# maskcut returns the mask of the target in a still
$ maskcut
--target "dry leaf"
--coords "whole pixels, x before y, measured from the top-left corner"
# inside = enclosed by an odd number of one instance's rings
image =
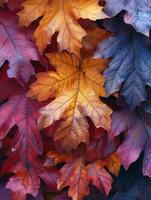
[[[62,52],[64,53],[49,54],[48,57],[51,64],[56,68],[56,72],[51,71],[49,72],[39,73],[37,76],[37,80],[31,87],[31,89],[27,95],[40,101],[43,101],[49,99],[47,98],[56,97],[53,101],[46,106],[40,110],[41,116],[39,120],[39,127],[42,128],[48,127],[50,125],[54,122],[61,119],[63,120],[55,135],[55,140],[63,140],[63,146],[69,149],[76,148],[80,142],[88,143],[89,138],[88,123],[86,119],[87,116],[90,117],[93,122],[97,128],[102,127],[108,130],[110,126],[110,114],[112,113],[111,109],[100,100],[98,96],[105,96],[105,90],[103,86],[106,79],[100,74],[104,70],[106,66],[108,61],[104,59],[87,58],[83,60],[79,60],[78,57],[73,54],[70,54],[66,52]]]
[[[20,26],[28,26],[35,20],[40,17],[42,17],[39,26],[36,31],[34,35],[36,39],[36,43],[38,47],[40,52],[42,53],[46,46],[51,42],[51,38],[55,32],[58,32],[57,42],[58,42],[60,50],[67,50],[76,54],[80,54],[79,53],[81,46],[81,40],[86,34],[85,30],[77,23],[80,18],[93,20],[102,19],[107,17],[103,12],[102,7],[98,5],[98,0],[50,0],[52,1],[46,0],[28,0],[23,3],[24,9],[18,13],[20,20]]]

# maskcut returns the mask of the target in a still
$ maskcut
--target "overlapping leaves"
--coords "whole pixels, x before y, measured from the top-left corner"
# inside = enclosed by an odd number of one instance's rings
[[[95,57],[102,58],[107,58],[112,57],[112,59],[107,70],[106,70],[104,74],[106,78],[106,87],[108,95],[110,95],[117,91],[121,90],[121,94],[125,96],[125,99],[133,109],[143,101],[146,100],[146,93],[145,86],[147,85],[151,86],[151,79],[150,75],[151,71],[151,60],[150,56],[151,52],[150,48],[145,44],[141,35],[136,33],[135,31],[131,31],[127,32],[124,30],[122,24],[121,26],[122,31],[106,40],[100,43],[99,47],[96,53],[95,52]],[[111,27],[115,24],[111,23]]]
[[[107,195],[110,191],[113,178],[111,174],[118,175],[120,168],[120,160],[126,169],[139,158],[143,151],[143,174],[151,177],[151,159],[150,140],[151,130],[150,123],[151,119],[150,98],[151,75],[150,40],[149,35],[151,24],[151,3],[147,0],[134,0],[130,1],[104,0],[25,0],[1,0],[0,5],[0,29],[1,33],[0,40],[0,58],[1,64],[0,77],[0,159],[1,175],[5,181],[6,187],[10,189],[14,200],[26,200],[30,194],[37,199],[43,199],[43,193],[50,192],[48,199],[61,200],[66,199],[83,200],[86,195],[90,199],[99,199],[93,195],[94,188]],[[122,199],[149,198],[141,192],[142,188],[148,192],[149,182],[145,182],[138,184],[129,182],[130,186],[123,192],[123,186],[117,189],[115,184],[109,198],[101,195],[100,199]],[[45,50],[51,66],[45,68],[45,59],[41,59],[36,48],[36,44],[42,56]],[[117,106],[114,101],[120,94],[126,99]],[[112,121],[110,116],[112,112],[111,106],[115,111],[112,116]],[[114,16],[114,19],[99,20]],[[99,44],[98,49],[93,59],[93,54]],[[106,98],[106,89],[108,96],[114,95],[114,97]],[[33,29],[40,23],[34,34]],[[20,26],[28,26],[28,28],[21,28]],[[36,70],[37,78],[33,76]],[[43,66],[37,61],[42,61]],[[58,49],[60,53],[55,52]],[[120,184],[123,184],[120,178]]]
[[[1,67],[6,60],[10,61],[9,62],[10,67],[8,71],[8,74],[10,78],[15,78],[22,84],[27,83],[32,75],[34,74],[34,69],[30,61],[33,60],[39,60],[40,58],[36,49],[34,43],[31,39],[30,34],[33,31],[30,29],[28,29],[28,32],[19,28],[17,20],[17,16],[11,12],[4,11],[0,11],[0,30],[1,34],[0,41],[0,57]]]
[[[67,50],[76,54],[78,54],[81,46],[81,40],[86,34],[85,30],[77,23],[80,18],[93,20],[102,19],[108,17],[102,12],[102,7],[98,5],[98,0],[50,0],[52,1],[46,0],[40,0],[36,1],[32,0],[28,0],[23,3],[24,9],[19,12],[20,20],[20,25],[24,26],[28,26],[35,20],[40,17],[43,17],[40,22],[39,26],[36,31],[34,35],[36,39],[36,43],[41,53],[45,48],[51,41],[51,39],[55,32],[58,32],[57,41],[59,45],[59,50]]]
[[[80,142],[88,143],[89,139],[88,130],[89,125],[85,117],[87,116],[91,118],[97,128],[102,127],[108,130],[110,126],[110,119],[111,109],[104,104],[104,103],[100,101],[99,96],[105,96],[105,91],[103,87],[105,79],[100,74],[104,69],[108,60],[87,58],[83,60],[79,60],[75,55],[64,52],[63,53],[49,54],[48,57],[52,65],[56,68],[56,72],[47,72],[41,73],[37,75],[37,80],[31,87],[31,89],[27,95],[40,101],[46,100],[49,98],[56,97],[54,100],[40,111],[41,115],[39,122],[39,127],[43,128],[47,127],[52,124],[56,121],[62,119],[63,121],[57,131],[55,135],[55,140],[62,140],[64,146],[69,149],[77,147]]]
[[[130,164],[137,160],[140,155],[141,152],[144,151],[143,170],[143,174],[148,176],[151,177],[151,150],[150,145],[151,147],[150,141],[151,143],[150,137],[151,129],[150,125],[151,115],[150,110],[149,110],[147,105],[144,107],[139,108],[135,111],[131,111],[126,105],[125,108],[120,111],[116,112],[113,114],[111,130],[110,133],[111,137],[114,137],[118,135],[124,131],[126,131],[126,137],[124,141],[120,146],[118,150],[122,163],[126,169],[130,166]]]
[[[150,21],[151,15],[151,4],[150,0],[125,0],[117,1],[119,0],[104,0],[106,1],[105,10],[108,15],[112,17],[116,15],[123,10],[127,11],[126,12],[126,14],[124,16],[125,23],[131,24],[137,31],[142,33],[146,35],[147,36],[149,36],[149,34],[151,26],[151,19]]]

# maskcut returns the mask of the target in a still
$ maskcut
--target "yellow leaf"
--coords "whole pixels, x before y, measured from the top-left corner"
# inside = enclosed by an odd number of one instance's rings
[[[58,32],[57,41],[59,45],[59,50],[67,50],[76,54],[80,54],[79,53],[81,46],[81,40],[86,34],[85,30],[78,24],[78,19],[82,18],[85,19],[95,20],[104,18],[108,17],[103,13],[102,7],[98,5],[98,0],[35,0],[28,0],[23,3],[24,9],[18,13],[20,20],[20,26],[28,26],[35,20],[40,17],[42,17],[39,26],[35,32],[36,43],[38,47],[40,52],[42,53],[46,46],[51,42],[51,38],[54,34],[54,33]]]
[[[76,148],[80,142],[88,143],[89,138],[88,129],[89,127],[87,122],[86,117],[90,117],[93,122],[97,128],[102,127],[107,130],[110,128],[110,114],[112,113],[111,109],[100,100],[99,96],[105,96],[105,90],[103,86],[105,81],[104,77],[99,73],[103,72],[107,64],[107,60],[103,59],[86,58],[82,60],[78,59],[78,57],[73,54],[70,54],[66,52],[50,54],[47,55],[51,64],[56,68],[56,72],[47,72],[39,73],[37,77],[37,81],[31,86],[31,89],[27,95],[40,101],[46,100],[50,97],[56,97],[53,101],[46,106],[40,110],[41,116],[38,123],[40,128],[44,128],[49,126],[54,122],[61,119],[63,120],[55,135],[55,140],[60,140],[63,142],[63,146],[68,149]]]

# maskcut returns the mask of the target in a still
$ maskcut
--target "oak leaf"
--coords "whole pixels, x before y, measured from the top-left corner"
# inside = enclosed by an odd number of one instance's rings
[[[79,60],[74,54],[70,54],[66,52],[62,52],[64,53],[49,54],[48,57],[52,65],[56,68],[56,72],[52,72],[54,71],[39,73],[37,76],[37,81],[31,86],[31,90],[28,92],[28,96],[36,99],[39,101],[43,101],[49,98],[56,97],[53,101],[46,106],[40,110],[41,116],[38,123],[40,128],[45,128],[52,124],[56,121],[62,119],[63,121],[54,136],[55,140],[63,140],[63,146],[69,149],[76,148],[80,142],[88,143],[89,138],[88,131],[89,126],[87,121],[85,117],[87,116],[90,117],[97,128],[102,127],[105,129],[109,129],[110,125],[110,114],[112,113],[111,109],[100,100],[98,96],[105,96],[105,90],[103,86],[105,81],[104,77],[100,74],[106,66],[107,60],[103,59],[99,59],[87,58],[83,60]]]
[[[85,30],[77,23],[80,18],[93,20],[102,19],[107,17],[102,10],[104,8],[98,5],[98,0],[50,0],[52,1],[46,0],[36,0],[38,1],[31,0],[27,0],[22,4],[24,9],[18,13],[20,20],[20,26],[29,26],[32,22],[42,16],[39,26],[35,32],[36,43],[41,53],[42,53],[46,46],[50,43],[51,39],[55,32],[58,32],[57,41],[59,45],[59,50],[67,50],[76,54],[78,54],[81,46],[81,40],[86,34]]]

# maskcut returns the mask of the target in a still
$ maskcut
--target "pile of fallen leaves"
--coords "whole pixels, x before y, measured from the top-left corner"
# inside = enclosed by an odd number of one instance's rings
[[[151,199],[151,140],[151,41],[150,37],[151,19],[151,0],[145,0],[50,0],[0,0],[0,84],[0,191],[2,200],[24,200],[28,199],[43,200],[132,200],[138,199],[147,200]],[[145,191],[149,194],[146,195],[141,191]],[[150,177],[145,179],[142,175]]]

